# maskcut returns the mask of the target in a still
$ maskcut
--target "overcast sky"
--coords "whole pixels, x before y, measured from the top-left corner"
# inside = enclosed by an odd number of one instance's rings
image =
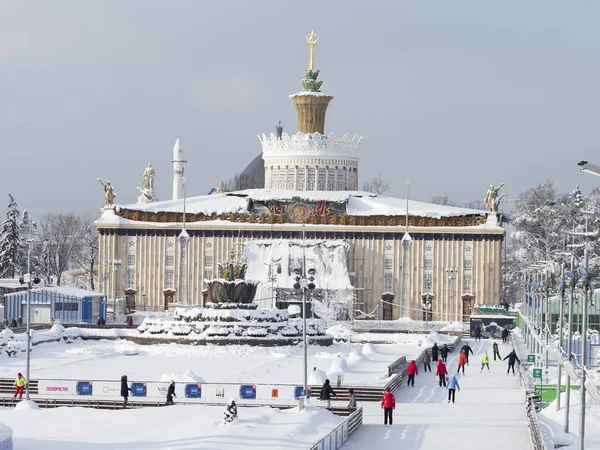
[[[188,195],[202,194],[245,167],[261,150],[256,134],[273,131],[279,119],[288,131],[295,132],[295,109],[288,95],[301,90],[300,82],[309,57],[304,35],[313,30],[322,37],[315,51],[316,66],[321,70],[322,91],[335,96],[328,110],[326,132],[364,134],[359,170],[360,184],[382,171],[391,184],[391,194],[404,197],[404,179],[411,179],[411,197],[422,201],[443,193],[460,202],[483,198],[489,184],[506,183],[504,191],[511,198],[544,179],[553,179],[560,190],[570,191],[578,182],[587,193],[600,179],[579,173],[576,163],[583,158],[600,164],[598,148],[600,105],[600,2],[585,2],[505,0],[501,2],[463,1],[337,1],[317,2],[250,0],[226,1],[0,0],[0,141],[3,155],[0,176],[0,204],[3,209],[9,193],[34,216],[49,212],[98,212],[104,196],[96,177],[115,184],[118,203],[134,203],[144,168],[150,161],[156,169],[156,190],[160,199],[172,198],[172,147],[179,136],[187,158]]]

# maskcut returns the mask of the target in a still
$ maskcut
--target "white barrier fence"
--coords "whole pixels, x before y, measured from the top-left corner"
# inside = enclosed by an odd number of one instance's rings
[[[178,399],[216,401],[222,401],[231,398],[242,401],[268,401],[291,402],[295,401],[302,396],[303,386],[276,384],[243,384],[180,382],[176,382],[175,389],[175,394]],[[71,397],[82,396],[94,398],[113,398],[121,396],[121,383],[117,381],[87,380],[42,379],[38,381],[38,395],[45,397],[66,396]],[[165,399],[170,382],[141,382],[133,381],[127,383],[131,391],[128,395],[134,399]]]
[[[360,407],[350,415],[325,437],[320,440],[311,447],[311,450],[336,450],[342,447],[343,444],[347,442],[351,434],[355,432],[362,424],[363,418],[363,412],[362,407]]]

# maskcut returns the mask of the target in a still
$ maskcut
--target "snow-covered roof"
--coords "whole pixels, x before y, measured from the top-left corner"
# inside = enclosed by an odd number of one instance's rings
[[[52,287],[46,287],[42,288],[32,289],[32,293],[33,292],[45,293],[43,292],[60,294],[62,295],[77,297],[94,297],[105,296],[105,294],[99,292],[82,289],[73,287],[59,286],[54,286]]]
[[[186,212],[191,213],[218,214],[235,212],[239,213],[245,212],[248,198],[258,202],[277,201],[292,201],[295,197],[307,201],[317,201],[347,203],[347,214],[362,216],[402,216],[406,214],[406,199],[387,197],[361,191],[296,191],[261,189],[250,189],[240,191],[192,197],[186,199]],[[408,206],[409,216],[417,216],[437,218],[470,215],[484,215],[486,211],[440,205],[409,200]],[[183,212],[183,199],[147,203],[133,204],[121,206],[126,209],[154,212]]]

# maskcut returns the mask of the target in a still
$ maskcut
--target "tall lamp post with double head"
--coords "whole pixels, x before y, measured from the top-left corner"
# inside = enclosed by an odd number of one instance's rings
[[[31,271],[31,256],[33,244],[33,237],[37,232],[37,225],[35,220],[29,221],[24,221],[23,225],[27,228],[28,233],[27,272],[27,301],[26,312],[27,316],[26,321],[26,377],[25,375],[26,383],[26,400],[30,399],[29,381],[30,373],[30,362],[31,340],[31,296],[32,282],[37,284],[41,281],[37,276],[32,280]]]
[[[295,276],[295,282],[293,286],[296,291],[302,291],[302,313],[303,325],[302,329],[303,343],[303,395],[301,398],[299,406],[302,409],[308,397],[308,375],[307,352],[308,345],[306,320],[307,314],[306,310],[307,292],[315,289],[314,281],[316,272],[314,268],[306,269],[305,243],[303,244],[304,250],[303,262],[301,270],[298,268],[294,270]]]

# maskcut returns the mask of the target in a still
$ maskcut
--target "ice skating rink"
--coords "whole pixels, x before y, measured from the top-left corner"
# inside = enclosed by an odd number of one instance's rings
[[[344,450],[385,449],[438,450],[464,450],[484,448],[488,450],[530,450],[532,446],[526,419],[526,411],[518,375],[506,375],[507,361],[493,361],[492,340],[473,341],[465,339],[473,349],[474,355],[469,356],[470,365],[465,367],[465,375],[459,376],[460,392],[456,392],[456,404],[447,404],[447,390],[439,386],[435,372],[435,363],[432,362],[432,373],[424,373],[420,364],[414,387],[403,385],[395,392],[396,402],[393,426],[383,426],[383,412],[378,403],[364,403],[364,424],[344,446]],[[458,349],[448,356],[448,371],[451,375],[457,371]],[[490,373],[485,369],[480,373],[482,355],[485,350],[490,356]],[[512,348],[507,345],[499,344],[501,357],[506,356]]]

